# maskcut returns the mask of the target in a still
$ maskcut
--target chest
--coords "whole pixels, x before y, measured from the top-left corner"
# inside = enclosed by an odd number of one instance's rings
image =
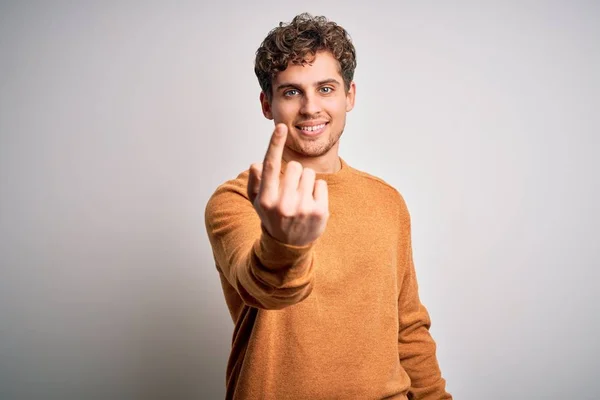
[[[339,299],[341,290],[354,298],[369,298],[383,291],[390,294],[396,292],[399,272],[398,267],[398,228],[397,217],[391,205],[369,202],[368,198],[357,198],[350,204],[330,204],[330,216],[326,230],[315,247],[316,269],[315,289],[326,298],[331,296]]]

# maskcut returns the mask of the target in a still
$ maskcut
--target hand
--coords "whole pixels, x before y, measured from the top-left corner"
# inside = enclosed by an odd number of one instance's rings
[[[279,241],[290,245],[301,246],[308,244],[319,238],[324,231],[329,217],[327,183],[323,180],[315,180],[316,172],[310,168],[303,168],[299,162],[293,161],[288,162],[284,176],[280,179],[282,158],[287,136],[287,126],[278,123],[275,128],[263,163],[251,164],[247,190],[249,197],[265,228],[269,234]]]

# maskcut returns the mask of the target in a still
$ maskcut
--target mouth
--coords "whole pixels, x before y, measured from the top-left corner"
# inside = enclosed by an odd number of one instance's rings
[[[318,124],[304,125],[297,125],[295,126],[298,131],[302,134],[308,136],[316,136],[322,133],[325,129],[329,122],[323,122]]]

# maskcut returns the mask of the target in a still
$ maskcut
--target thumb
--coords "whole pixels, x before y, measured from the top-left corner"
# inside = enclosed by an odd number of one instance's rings
[[[248,196],[251,202],[254,203],[254,201],[259,192],[260,188],[261,179],[262,173],[262,163],[257,163],[251,165],[249,169],[249,175],[247,189]]]

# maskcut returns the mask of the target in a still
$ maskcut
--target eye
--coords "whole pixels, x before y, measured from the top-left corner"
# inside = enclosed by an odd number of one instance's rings
[[[332,92],[333,92],[333,88],[325,86],[326,87],[323,87],[319,89],[321,93],[328,94]]]
[[[300,92],[296,89],[291,89],[284,92],[284,96],[289,97],[291,97],[296,95]]]

